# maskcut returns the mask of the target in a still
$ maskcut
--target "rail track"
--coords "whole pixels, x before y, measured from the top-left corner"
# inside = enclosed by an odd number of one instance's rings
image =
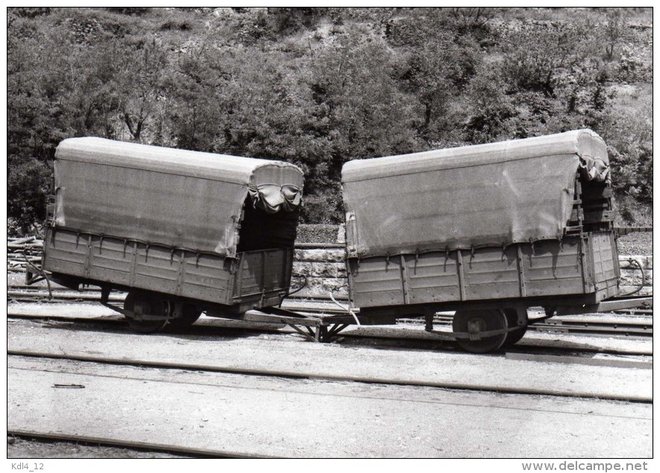
[[[407,456],[477,456],[490,454],[464,445],[428,440],[401,444],[401,438],[415,438],[421,432],[475,432],[482,427],[480,419],[489,418],[494,435],[483,442],[498,445],[498,455],[524,456],[567,455],[611,456],[613,444],[627,455],[646,456],[645,425],[650,424],[652,359],[650,345],[652,318],[648,311],[577,316],[558,316],[529,331],[520,344],[488,356],[459,353],[451,342],[432,340],[419,319],[404,320],[395,327],[351,327],[336,344],[311,344],[281,324],[268,324],[203,317],[188,330],[173,330],[151,335],[132,334],[121,316],[99,306],[100,290],[88,289],[78,292],[55,287],[50,304],[48,291],[14,285],[9,288],[8,340],[9,436],[17,445],[28,444],[46,448],[56,442],[64,452],[76,445],[96,457],[194,458],[299,456],[384,456],[396,450]],[[313,314],[342,312],[326,301],[292,300],[284,301],[289,309]],[[520,437],[519,428],[511,428],[532,414],[539,429],[550,429],[557,443],[541,442],[551,433]],[[434,321],[438,327],[450,329],[450,314],[438,313]],[[313,411],[314,421],[308,424],[296,412]],[[173,412],[200,412],[200,420]],[[172,412],[167,424],[162,423],[162,410]],[[119,303],[126,295],[114,292],[111,297]],[[44,399],[66,406],[54,410]],[[157,409],[152,406],[153,398],[159,398]],[[619,442],[623,431],[627,443]],[[20,307],[40,308],[33,312]],[[605,441],[602,432],[611,432]],[[332,425],[337,432],[323,428]]]
[[[529,326],[528,330],[540,332],[582,334],[592,336],[606,336],[615,335],[643,337],[653,337],[652,309],[629,309],[624,312],[619,311],[620,317],[605,317],[601,314],[596,318],[577,316],[562,316],[535,323]],[[80,291],[75,291],[63,289],[54,289],[50,292],[41,288],[37,289],[29,286],[11,286],[7,293],[9,301],[22,302],[47,301],[56,303],[65,301],[72,302],[80,301],[97,302],[102,298],[100,290],[87,288]],[[326,315],[345,314],[344,310],[325,301],[287,299],[282,307],[293,309],[311,315],[328,314]],[[441,326],[451,326],[451,317],[440,313],[434,319],[434,324]],[[114,292],[110,294],[109,302],[120,302],[124,300],[126,294]],[[417,324],[422,323],[416,319],[402,319],[403,323]]]
[[[531,361],[546,360],[556,362],[600,366],[623,367],[650,367],[650,348],[630,346],[623,348],[614,346],[583,344],[577,343],[570,345],[557,344],[555,340],[547,340],[539,344],[537,339],[530,342],[508,347],[499,354],[514,359]],[[404,333],[397,327],[387,331],[367,328],[344,332],[337,343],[341,346],[350,347],[377,347],[383,349],[412,349],[456,352],[456,348],[450,343],[424,337],[425,332]],[[214,339],[220,343],[226,336],[249,337],[265,336],[272,341],[286,341],[297,335],[295,332],[274,324],[270,326],[242,322],[213,320],[206,324],[189,329],[184,332],[180,330],[165,332],[174,335],[200,336],[210,340]],[[98,319],[44,316],[30,314],[10,315],[11,320],[29,320],[44,326],[70,330],[74,324],[87,331],[108,331],[118,333],[125,333],[125,322],[118,318],[106,318]],[[9,351],[8,354],[33,354],[28,352],[16,353]]]
[[[293,369],[285,361],[254,366],[221,362],[211,363],[184,356],[188,360],[143,356],[139,351],[119,357],[112,349],[111,339],[123,344],[125,340],[142,344],[160,351],[159,343],[170,343],[181,336],[200,345],[213,343],[225,350],[227,342],[266,345],[275,350],[282,348],[313,352],[315,344],[307,344],[293,332],[263,332],[263,327],[243,327],[241,323],[235,324],[233,332],[211,320],[206,324],[183,331],[178,330],[150,336],[128,333],[119,317],[95,319],[22,315],[18,317],[9,313],[9,330],[13,332],[20,328],[19,343],[10,344],[7,351],[9,356],[73,360],[109,364],[143,366],[157,368],[209,371],[271,377],[328,379],[332,380],[381,384],[415,385],[457,389],[470,389],[518,394],[550,394],[558,396],[575,396],[575,392],[570,388],[549,391],[515,383],[509,385],[498,382],[470,384],[458,382],[452,379],[437,380],[432,377],[408,377],[392,370],[389,376],[374,375],[368,369],[360,374],[359,370]],[[642,355],[614,356],[603,355],[599,356],[572,353],[554,354],[545,350],[534,350],[518,347],[482,360],[487,363],[502,357],[525,361],[549,360],[565,367],[593,366],[650,368],[650,357]],[[598,394],[593,397],[642,401],[646,398],[634,394],[623,396]],[[94,340],[99,349],[93,351],[76,349],[77,344],[85,344],[87,340]],[[457,352],[448,352],[452,356],[464,361],[474,359],[469,355]],[[354,349],[372,351],[374,346],[361,344]],[[53,348],[58,339],[67,344]],[[419,347],[414,343],[406,347],[415,349]],[[109,341],[107,348],[103,348],[103,340]],[[585,391],[582,396],[590,397],[589,391]],[[46,342],[35,342],[35,340],[50,340]],[[67,345],[75,348],[66,350]]]
[[[625,314],[599,314],[572,316],[560,316],[529,327],[528,334],[520,345],[507,348],[507,353],[515,353],[519,356],[563,356],[567,353],[586,357],[595,352],[612,355],[632,355],[645,356],[650,354],[650,349],[643,344],[626,344],[624,339],[637,340],[648,340],[652,335],[652,317],[642,308],[642,316],[635,316],[629,311]],[[10,308],[8,316],[12,319],[24,319],[39,320],[43,323],[72,322],[103,328],[125,325],[125,318],[93,303],[100,298],[100,290],[88,289],[79,292],[58,288],[53,291],[53,298],[49,304],[36,304],[37,311],[17,312]],[[419,319],[404,319],[395,327],[354,327],[342,333],[341,340],[343,345],[455,350],[454,344],[423,331],[423,322]],[[191,332],[200,335],[221,335],[228,330],[240,333],[267,333],[273,336],[287,337],[294,332],[283,324],[202,317]],[[286,299],[283,308],[314,316],[320,314],[331,315],[341,313],[343,309],[324,301]],[[40,289],[12,286],[9,293],[12,299],[30,302],[47,300],[48,292]],[[450,313],[437,313],[434,322],[441,331],[451,332],[451,320]],[[607,342],[613,338],[625,342],[616,344],[586,342],[578,337],[600,337]],[[106,313],[102,318],[85,313],[85,307],[100,309]],[[75,314],[65,313],[70,303],[81,304]],[[112,293],[111,300],[121,302],[126,295],[122,293]],[[568,334],[579,341],[565,343]],[[530,317],[542,316],[538,313]]]
[[[307,343],[290,334],[268,332],[234,333],[207,326],[193,327],[190,332],[132,335],[115,320],[17,318],[10,314],[8,330],[9,435],[17,438],[82,443],[149,452],[149,456],[178,455],[189,457],[258,457],[292,455],[291,445],[305,445],[300,454],[334,456],[325,441],[346,455],[383,455],[376,443],[391,451],[402,436],[448,428],[446,419],[462,417],[466,429],[476,429],[479,417],[491,416],[498,434],[530,447],[530,439],[518,439],[517,417],[532,414],[557,429],[560,448],[567,448],[564,435],[589,436],[598,431],[614,432],[613,424],[623,431],[637,431],[650,420],[650,357],[549,355],[515,350],[488,356],[420,350],[416,348]],[[259,440],[239,434],[240,440],[232,443],[234,428],[271,438],[288,438],[284,444],[258,446]],[[426,445],[422,442],[404,446],[405,455],[440,455],[437,442]],[[363,428],[376,432],[373,444],[345,442]],[[315,420],[309,425],[293,414],[296,409],[303,411],[316,405]],[[295,423],[303,430],[304,442],[284,427]],[[327,425],[350,433],[335,438],[321,426]],[[530,456],[549,447],[531,440]],[[171,405],[177,406],[164,426],[161,413]],[[460,442],[445,454],[467,455]],[[390,430],[376,428],[388,424],[399,435],[388,438]],[[261,415],[245,417],[244,413],[258,407]],[[161,419],[158,434],[148,427]],[[200,413],[199,419],[174,412]],[[208,440],[218,431],[218,441],[211,445]],[[599,449],[595,434],[589,448]],[[141,418],[132,430],[125,426]],[[322,435],[309,442],[320,427]],[[606,421],[608,429],[593,426]],[[55,410],[50,401],[63,404]],[[175,432],[181,427],[188,436]],[[577,426],[587,421],[586,429]],[[513,454],[505,448],[502,455]]]

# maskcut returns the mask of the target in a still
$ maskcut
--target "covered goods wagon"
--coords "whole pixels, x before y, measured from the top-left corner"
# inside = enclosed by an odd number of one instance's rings
[[[617,295],[619,271],[612,212],[612,196],[607,149],[601,137],[589,130],[579,130],[547,136],[347,162],[341,171],[346,218],[347,264],[351,299],[363,316],[394,313],[398,316],[425,315],[428,321],[437,310],[456,310],[453,320],[454,333],[463,346],[474,351],[487,351],[521,339],[527,325],[527,307],[543,306],[550,315],[565,306],[588,306]]]
[[[70,287],[88,283],[100,285],[106,295],[110,289],[128,290],[124,312],[135,327],[149,330],[161,327],[165,322],[190,324],[205,310],[228,314],[279,304],[289,290],[295,236],[303,186],[303,173],[296,166],[283,162],[181,150],[94,138],[73,138],[62,141],[55,152],[55,198],[45,239],[43,268],[52,273],[52,279]]]

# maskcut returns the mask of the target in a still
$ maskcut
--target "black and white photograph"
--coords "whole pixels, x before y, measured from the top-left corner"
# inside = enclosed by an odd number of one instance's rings
[[[89,471],[97,466],[143,472],[174,468],[276,468],[296,471],[317,466],[296,459],[329,460],[338,468],[373,466],[349,460],[435,459],[424,469],[458,471],[469,466],[500,471],[648,471],[653,465],[653,9],[651,5],[527,5],[275,4],[106,6],[17,4],[5,7],[6,239],[6,470],[34,473]]]

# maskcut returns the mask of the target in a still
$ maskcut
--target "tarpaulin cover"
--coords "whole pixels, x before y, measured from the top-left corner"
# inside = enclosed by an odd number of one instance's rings
[[[341,169],[347,229],[347,251],[349,257],[380,256],[442,250],[466,249],[540,240],[561,238],[571,214],[574,197],[574,183],[577,172],[585,180],[605,181],[609,179],[609,164],[605,142],[591,130],[578,130],[564,133],[534,138],[424,152],[415,154],[349,161]]]
[[[55,225],[83,232],[106,235],[227,256],[235,256],[242,207],[249,195],[252,204],[270,213],[293,211],[300,205],[304,176],[298,167],[284,162],[205,153],[94,138],[71,138],[61,142],[56,150],[55,173],[56,199]]]

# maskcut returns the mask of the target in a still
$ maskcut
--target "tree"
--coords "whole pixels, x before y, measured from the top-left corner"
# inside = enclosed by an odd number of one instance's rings
[[[464,122],[464,139],[470,143],[483,143],[496,141],[501,137],[510,137],[513,131],[511,119],[517,114],[509,96],[505,95],[506,85],[502,76],[500,65],[492,63],[487,65],[482,65],[467,87],[466,93],[467,105],[466,110],[467,118]]]
[[[576,64],[583,58],[585,51],[585,40],[584,36],[585,26],[577,23],[528,24],[512,34],[507,38],[506,45],[507,53],[504,60],[504,71],[507,81],[516,86],[518,90],[540,92],[549,97],[554,97],[559,73],[565,69],[570,68]]]
[[[10,156],[8,162],[7,190],[8,194],[8,217],[14,224],[13,230],[23,234],[35,232],[34,226],[43,223],[46,217],[46,200],[52,189],[52,171],[48,165],[36,159],[19,159],[14,156]]]
[[[421,145],[411,130],[419,105],[415,97],[400,90],[397,83],[397,75],[400,70],[400,60],[381,38],[360,36],[357,31],[348,30],[334,42],[318,52],[311,63],[312,73],[309,85],[314,93],[314,99],[322,113],[319,120],[325,125],[323,130],[332,142],[332,160],[329,171],[337,177],[342,164],[348,159],[370,157],[412,151]]]
[[[607,21],[603,33],[604,38],[605,54],[607,61],[613,61],[614,57],[615,48],[623,41],[626,35],[626,26],[621,10],[617,8],[609,8],[606,13]]]
[[[118,102],[118,110],[133,140],[138,142],[142,141],[145,130],[154,119],[160,102],[164,97],[164,78],[168,65],[168,60],[165,52],[153,38],[151,41],[146,40],[122,55],[117,65],[116,82],[116,95]],[[155,124],[157,128],[161,124]]]
[[[49,186],[51,160],[58,142],[67,137],[91,135],[221,153],[287,160],[300,166],[306,174],[307,207],[302,218],[309,222],[341,221],[340,170],[346,160],[414,152],[433,148],[539,135],[589,126],[603,135],[610,146],[618,196],[630,202],[629,206],[650,204],[652,192],[651,169],[650,111],[612,95],[617,82],[628,81],[630,89],[651,79],[651,29],[642,24],[631,30],[630,18],[646,17],[650,10],[428,8],[288,9],[62,9],[8,9],[7,85],[8,151],[12,180],[8,197],[13,217],[42,218],[39,192]],[[24,177],[31,172],[37,182]]]

